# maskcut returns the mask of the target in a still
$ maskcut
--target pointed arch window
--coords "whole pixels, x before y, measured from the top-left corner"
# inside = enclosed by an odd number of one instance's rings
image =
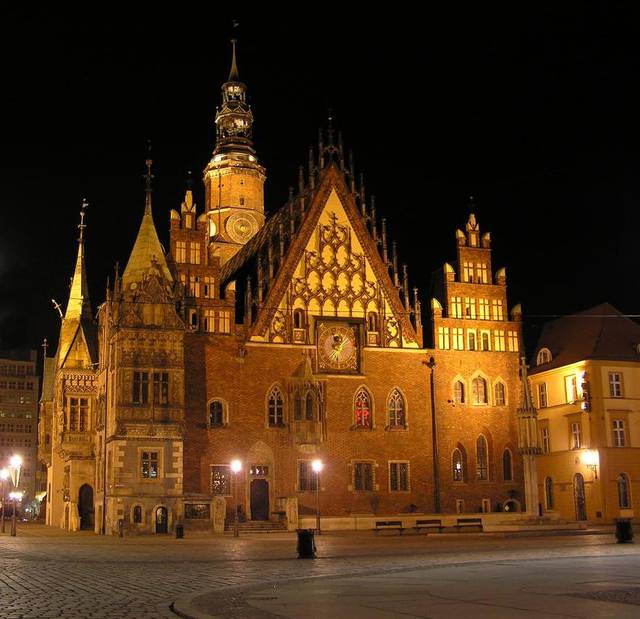
[[[390,394],[387,401],[388,421],[389,427],[394,428],[402,428],[406,426],[406,415],[404,398],[398,389],[394,389]]]
[[[293,321],[295,329],[305,329],[305,322],[304,311],[301,309],[295,309],[293,313]]]
[[[542,365],[551,362],[552,358],[551,351],[547,348],[543,348],[538,351],[536,359],[536,365]]]
[[[284,400],[280,388],[276,385],[269,391],[267,404],[268,410],[268,422],[270,427],[277,427],[284,426]]]
[[[209,403],[208,419],[208,423],[209,427],[220,427],[224,426],[226,422],[225,417],[225,411],[223,402],[219,400],[214,400]]]
[[[505,449],[503,453],[502,461],[503,465],[503,481],[513,481],[512,455],[510,449]]]
[[[485,379],[481,377],[475,377],[472,381],[472,404],[477,405],[487,404],[487,384]]]
[[[476,445],[476,453],[477,465],[476,476],[478,480],[488,480],[488,448],[486,438],[482,435],[480,435],[477,440]]]
[[[454,404],[465,404],[465,388],[464,384],[460,379],[454,383]]]
[[[373,332],[378,332],[378,316],[376,312],[369,312],[367,316],[367,327],[368,331]]]
[[[452,477],[453,481],[460,482],[464,481],[464,469],[462,453],[460,449],[456,448],[453,452],[452,457]]]
[[[618,496],[619,508],[631,508],[631,502],[628,476],[624,473],[621,473],[617,479]]]
[[[136,505],[133,509],[132,519],[134,524],[141,524],[142,522],[142,508],[140,505]]]
[[[315,418],[315,397],[311,392],[307,392],[305,400],[305,419],[308,421],[313,421]]]
[[[554,510],[554,500],[553,481],[551,477],[545,477],[545,501],[547,510]]]
[[[369,394],[366,389],[360,388],[356,394],[354,402],[354,410],[355,426],[359,428],[372,428],[372,420],[371,399]]]
[[[495,383],[494,390],[494,404],[497,406],[504,406],[506,403],[506,391],[504,383],[500,382]]]

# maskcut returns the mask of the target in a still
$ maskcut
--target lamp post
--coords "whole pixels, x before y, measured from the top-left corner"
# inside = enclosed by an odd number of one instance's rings
[[[430,369],[430,402],[431,406],[432,438],[433,467],[434,495],[434,509],[436,513],[441,513],[440,494],[439,452],[438,449],[438,431],[436,415],[434,369],[437,365],[433,356],[427,361],[423,363]]]
[[[5,490],[5,481],[9,478],[10,474],[8,468],[4,468],[0,470],[0,500],[2,501],[1,512],[1,530],[3,534],[5,531],[5,503],[6,499]]]
[[[19,455],[15,455],[10,458],[9,471],[10,475],[15,491],[9,494],[13,501],[13,508],[11,532],[11,536],[16,536],[16,501],[22,499],[22,493],[16,491],[19,484],[21,468],[23,462],[21,457]]]
[[[312,468],[316,475],[315,479],[316,483],[316,529],[319,536],[321,534],[320,517],[320,473],[323,468],[323,461],[317,459],[312,462]]]
[[[234,509],[234,538],[239,536],[238,504],[238,474],[242,468],[242,463],[238,459],[231,461],[231,469],[234,475],[234,500],[235,504]]]

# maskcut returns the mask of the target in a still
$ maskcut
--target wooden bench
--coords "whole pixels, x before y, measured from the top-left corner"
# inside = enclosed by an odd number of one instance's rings
[[[413,528],[418,532],[423,529],[425,530],[436,529],[440,532],[444,528],[440,519],[423,519],[421,520],[416,520],[415,524]]]
[[[403,533],[404,527],[402,521],[376,521],[374,529],[377,535],[380,530],[388,530],[386,529],[394,530],[398,530],[401,535]]]
[[[462,528],[475,527],[479,527],[481,531],[483,529],[482,520],[481,518],[458,518],[455,526],[459,530]]]

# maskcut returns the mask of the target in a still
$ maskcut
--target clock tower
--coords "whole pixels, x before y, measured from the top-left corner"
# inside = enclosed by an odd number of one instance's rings
[[[252,140],[253,113],[246,99],[247,87],[239,78],[236,57],[236,40],[231,40],[233,49],[231,68],[228,79],[222,86],[222,103],[216,112],[216,143],[211,160],[204,170],[205,202],[209,237],[214,255],[219,256],[221,265],[229,260],[264,224],[264,183],[266,176],[264,167],[258,163]]]

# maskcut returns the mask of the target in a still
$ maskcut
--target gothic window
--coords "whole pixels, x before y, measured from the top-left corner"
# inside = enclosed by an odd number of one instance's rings
[[[481,377],[475,377],[472,381],[472,403],[475,405],[480,405],[487,404],[487,384],[485,379]]]
[[[490,335],[488,331],[482,331],[481,334],[481,340],[480,338],[481,347],[480,347],[482,351],[489,351],[490,349]]]
[[[169,403],[169,374],[166,372],[153,372],[153,384],[154,404],[165,405]]]
[[[378,316],[376,312],[369,312],[367,316],[367,330],[370,332],[378,332]]]
[[[547,510],[554,510],[554,501],[553,482],[551,477],[545,477],[545,501]]]
[[[74,397],[68,399],[69,413],[69,425],[68,429],[73,432],[83,432],[88,430],[89,403],[87,398],[72,398]],[[17,431],[22,431],[22,427],[20,424]]]
[[[366,389],[360,388],[356,394],[354,402],[354,410],[355,426],[361,428],[372,428],[372,420],[371,401],[370,396]]]
[[[132,402],[138,404],[146,404],[149,400],[149,376],[148,372],[143,372],[135,371],[133,377],[133,385]]]
[[[468,350],[473,351],[477,349],[476,337],[476,333],[474,330],[470,330],[467,332],[468,346]]]
[[[465,387],[462,381],[459,380],[454,383],[454,403],[459,404],[465,404]]]
[[[401,393],[395,388],[390,394],[387,401],[388,419],[389,427],[394,428],[406,427],[405,408],[404,398]]]
[[[220,427],[225,425],[224,405],[222,401],[218,400],[213,400],[209,405],[208,423],[209,427]]]
[[[391,492],[409,492],[409,462],[389,462],[389,488]]]
[[[316,492],[318,475],[313,470],[311,461],[298,461],[298,490],[302,492],[312,491]]]
[[[294,421],[301,421],[303,417],[303,399],[300,397],[295,397],[293,402],[294,408]]]
[[[453,452],[452,457],[452,477],[453,481],[460,482],[464,481],[464,473],[462,453],[457,447]]]
[[[143,451],[141,454],[141,475],[143,479],[157,479],[159,475],[158,452],[152,451]]]
[[[500,382],[497,382],[494,387],[494,404],[497,406],[504,406],[506,403],[506,391],[504,383]]]
[[[293,313],[293,318],[294,328],[301,329],[305,328],[304,311],[301,309],[295,309]]]
[[[626,443],[624,419],[614,419],[612,422],[613,428],[614,447],[625,447]]]
[[[373,466],[373,462],[355,462],[353,465],[353,489],[358,492],[373,491],[374,487]]]
[[[477,440],[476,445],[476,462],[477,466],[476,471],[476,476],[478,480],[488,480],[488,450],[486,438],[484,436],[480,435]]]
[[[311,392],[307,392],[305,400],[305,419],[308,421],[313,421],[315,418],[315,398]]]
[[[625,508],[631,508],[631,503],[629,485],[629,479],[625,473],[621,473],[617,479],[618,497],[619,507],[624,509]]]
[[[550,350],[547,348],[543,348],[538,351],[536,359],[536,365],[540,365],[548,363],[552,360],[552,356]]]
[[[503,462],[503,481],[513,481],[512,459],[512,455],[510,449],[505,449],[503,453],[502,464]]]
[[[142,508],[139,504],[133,507],[132,518],[134,524],[141,524],[142,522]]]
[[[212,465],[210,471],[210,490],[212,495],[227,496],[231,496],[231,476],[232,474],[230,465],[226,464],[224,465]]]
[[[270,390],[268,397],[268,420],[269,426],[276,427],[284,425],[284,401],[280,388],[276,385]]]

